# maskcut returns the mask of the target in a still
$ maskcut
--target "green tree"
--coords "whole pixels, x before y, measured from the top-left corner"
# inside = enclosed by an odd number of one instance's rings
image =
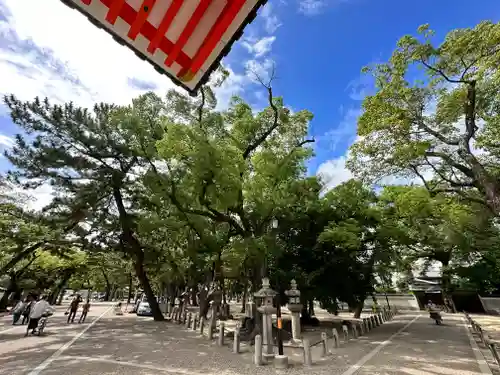
[[[306,139],[308,124],[313,116],[307,111],[291,112],[284,104],[283,99],[274,97],[270,84],[265,84],[268,94],[268,107],[257,113],[240,98],[233,98],[228,111],[215,112],[216,101],[210,89],[204,87],[199,98],[193,100],[174,91],[169,92],[166,103],[168,121],[166,134],[157,145],[165,170],[152,165],[151,188],[155,196],[166,197],[205,244],[210,242],[205,234],[196,227],[199,222],[205,229],[217,224],[223,240],[217,240],[213,248],[215,253],[219,253],[224,243],[224,237],[231,240],[231,247],[243,252],[242,266],[251,278],[254,289],[258,286],[263,275],[267,273],[265,237],[278,207],[294,200],[289,190],[292,183],[306,174],[304,161],[311,155],[311,149],[302,146],[313,141]],[[217,260],[215,274],[222,275],[222,263]]]
[[[429,191],[458,194],[469,200],[484,202],[496,215],[500,214],[499,146],[500,96],[498,89],[500,82],[500,24],[485,21],[472,28],[452,30],[438,47],[432,43],[433,32],[425,25],[419,28],[420,38],[405,36],[401,38],[389,61],[364,70],[374,75],[377,89],[376,94],[367,96],[362,104],[364,112],[358,121],[358,130],[361,140],[352,146],[352,157],[349,161],[349,167],[359,176],[373,181],[389,175],[407,176],[420,178]],[[417,80],[412,78],[419,67],[422,74]]]
[[[60,105],[52,105],[47,98],[43,102],[37,98],[31,102],[21,102],[13,95],[5,97],[5,102],[11,113],[12,120],[28,134],[35,134],[35,139],[30,141],[24,136],[18,135],[16,144],[6,155],[17,170],[10,173],[10,177],[21,185],[48,182],[61,192],[61,197],[54,203],[67,206],[71,212],[83,205],[88,205],[85,215],[88,220],[100,222],[114,229],[119,227],[119,238],[116,242],[134,261],[135,272],[144,289],[156,320],[162,320],[163,317],[144,267],[145,250],[142,246],[136,230],[138,210],[135,203],[140,192],[141,172],[146,163],[141,157],[145,151],[141,147],[154,148],[154,137],[162,131],[161,100],[153,94],[137,98],[130,107],[120,107],[104,104],[96,105],[92,111],[76,107],[71,103]]]
[[[408,241],[405,247],[400,248],[400,256],[405,259],[408,264],[414,263],[417,259],[421,259],[425,262],[434,261],[440,262],[442,266],[442,282],[443,294],[448,297],[455,287],[453,280],[459,275],[465,278],[471,277],[480,268],[494,269],[495,265],[491,261],[498,248],[500,231],[491,213],[482,205],[475,203],[465,203],[456,198],[441,194],[433,196],[423,187],[401,186],[391,186],[385,188],[379,199],[391,208],[393,216],[389,219],[398,223],[404,231]],[[485,280],[483,286],[494,284],[497,279],[495,274],[485,274],[481,277]],[[486,282],[490,277],[493,282]]]

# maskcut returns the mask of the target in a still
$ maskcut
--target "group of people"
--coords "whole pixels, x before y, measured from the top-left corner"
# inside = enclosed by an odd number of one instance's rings
[[[67,323],[73,323],[75,319],[78,309],[82,300],[81,296],[77,295],[78,296],[74,297],[68,309],[65,314],[68,315]],[[78,323],[84,323],[87,315],[90,308],[90,303],[88,299],[87,300],[82,306],[82,310]]]
[[[34,335],[41,319],[44,315],[51,315],[55,310],[49,303],[46,296],[37,297],[30,294],[25,300],[20,300],[11,311],[13,321],[12,325],[17,325],[21,319],[21,325],[28,324],[25,336],[27,336],[30,332]],[[68,315],[67,323],[73,323],[81,303],[82,303],[82,299],[79,295],[74,298],[65,314]],[[88,300],[82,305],[81,313],[78,322],[79,323],[84,323],[90,308],[90,304]]]
[[[54,310],[50,305],[47,300],[47,296],[42,296],[38,298],[34,296],[29,296],[23,301],[19,301],[15,306],[12,311],[13,321],[13,325],[16,325],[22,316],[23,318],[21,324],[23,325],[27,322],[28,324],[25,336],[29,335],[31,329],[31,333],[34,334],[38,326],[39,322],[43,315],[48,313],[52,313]]]

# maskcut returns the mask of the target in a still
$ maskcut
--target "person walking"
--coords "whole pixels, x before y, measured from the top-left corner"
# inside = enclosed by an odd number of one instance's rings
[[[90,304],[88,298],[86,302],[82,307],[82,312],[78,323],[84,323],[88,312],[90,308]]]
[[[67,323],[73,323],[79,306],[80,301],[80,297],[79,296],[75,296],[70,305],[69,310],[70,310],[68,316]]]
[[[21,323],[22,325],[26,324],[29,320],[29,315],[30,317],[31,310],[35,302],[32,296],[28,296],[26,299],[26,305],[22,313],[23,318]]]
[[[21,299],[12,310],[13,321],[13,325],[16,325],[25,309],[26,305]]]
[[[47,296],[42,296],[40,300],[34,304],[31,310],[29,317],[29,321],[25,336],[28,336],[30,329],[32,334],[35,334],[35,331],[38,326],[38,323],[43,314],[53,309],[47,301]]]

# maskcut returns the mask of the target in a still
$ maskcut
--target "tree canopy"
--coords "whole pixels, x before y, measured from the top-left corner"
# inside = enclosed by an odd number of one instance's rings
[[[6,155],[14,167],[1,181],[0,204],[0,280],[8,291],[0,302],[0,310],[5,308],[10,294],[19,295],[23,288],[49,292],[53,303],[65,288],[103,291],[107,300],[117,294],[141,289],[147,297],[156,320],[163,320],[157,296],[168,296],[171,302],[185,291],[205,314],[213,290],[222,289],[223,295],[255,292],[267,275],[282,295],[293,278],[301,288],[305,315],[312,314],[314,300],[333,313],[345,301],[358,317],[365,301],[378,290],[395,290],[394,274],[410,275],[416,261],[441,263],[444,294],[459,288],[470,288],[486,293],[498,289],[500,188],[498,161],[499,92],[500,26],[486,21],[473,28],[452,31],[437,48],[431,42],[433,32],[426,26],[419,28],[419,37],[403,36],[389,61],[366,70],[375,76],[377,92],[366,97],[358,124],[360,139],[353,146],[349,165],[357,177],[325,192],[324,181],[307,173],[307,162],[314,154],[308,125],[314,116],[308,110],[292,111],[283,98],[274,95],[272,84],[257,77],[267,93],[267,107],[258,111],[238,96],[233,98],[228,108],[219,111],[212,86],[204,86],[196,99],[173,90],[162,97],[150,92],[135,98],[128,107],[99,102],[93,109],[81,108],[72,103],[55,104],[48,98],[24,102],[12,94],[3,98],[13,121],[22,131]],[[57,197],[39,213],[27,209],[22,196],[13,196],[8,186],[30,188],[49,183]],[[419,178],[420,183],[380,186],[384,176]],[[410,78],[415,66],[421,66],[419,80]]]

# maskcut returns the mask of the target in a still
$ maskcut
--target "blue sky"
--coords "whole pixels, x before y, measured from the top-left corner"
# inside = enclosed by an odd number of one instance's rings
[[[345,168],[345,156],[356,135],[356,121],[363,97],[372,90],[370,79],[360,75],[360,69],[367,64],[388,59],[400,36],[415,32],[419,25],[429,23],[436,32],[436,39],[442,39],[450,29],[473,26],[482,20],[488,19],[499,22],[500,4],[497,0],[475,0],[473,7],[468,0],[271,0],[224,61],[233,73],[232,77],[218,93],[222,108],[233,94],[241,95],[258,108],[266,104],[259,86],[254,84],[246,73],[249,67],[264,74],[274,64],[278,76],[273,85],[276,94],[284,96],[286,104],[295,109],[308,109],[316,115],[311,124],[311,133],[316,139],[316,156],[309,164],[309,172],[313,174],[321,172],[332,186],[349,178],[350,174]],[[61,4],[59,0],[0,0],[0,94],[13,92],[25,99],[46,95],[60,101],[71,100],[87,105],[102,100],[125,104],[145,90],[153,89],[162,95],[171,86],[170,82],[93,26],[80,15]],[[10,138],[18,131],[5,115],[5,109],[0,108],[0,148],[9,147]],[[40,21],[37,15],[42,13],[53,16],[54,22]],[[0,173],[9,167],[5,159],[0,158]],[[116,68],[118,61],[127,61]]]

